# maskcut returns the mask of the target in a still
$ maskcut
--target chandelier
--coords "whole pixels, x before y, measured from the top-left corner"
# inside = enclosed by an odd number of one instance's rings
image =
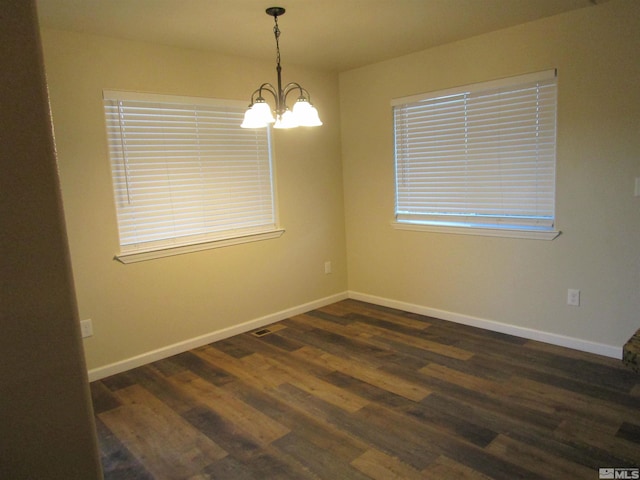
[[[276,57],[277,63],[276,69],[277,73],[277,88],[269,83],[264,83],[252,93],[250,106],[245,113],[241,128],[263,128],[272,123],[274,128],[292,128],[300,126],[322,126],[317,110],[310,102],[310,94],[299,83],[291,82],[282,87],[279,43],[280,31],[278,25],[278,16],[285,14],[285,9],[281,7],[271,7],[266,9],[267,14],[274,17],[275,26],[273,30],[275,38],[277,55]],[[266,91],[273,96],[275,103],[275,109],[271,109],[263,96]],[[293,92],[298,95],[296,100],[291,110],[287,106],[287,97]]]

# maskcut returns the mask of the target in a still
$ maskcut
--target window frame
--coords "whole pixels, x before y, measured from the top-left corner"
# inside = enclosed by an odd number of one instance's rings
[[[119,251],[113,258],[125,264],[216,248],[281,237],[284,231],[279,222],[277,187],[275,175],[275,159],[271,129],[257,131],[253,130],[241,129],[240,124],[247,105],[241,101],[200,97],[155,94],[113,90],[103,90],[103,110],[112,184],[112,189],[118,234]],[[263,207],[271,206],[267,214],[268,222],[252,227],[217,229],[210,227],[202,233],[176,235],[175,231],[172,236],[168,235],[163,239],[123,244],[121,217],[123,211],[122,200],[122,189],[117,186],[118,178],[122,179],[123,174],[116,171],[119,163],[121,170],[126,169],[124,165],[127,161],[124,144],[114,147],[113,144],[121,142],[121,137],[114,136],[115,122],[109,120],[108,102],[144,102],[159,108],[158,105],[166,105],[168,110],[180,106],[194,107],[194,111],[212,108],[231,112],[224,125],[235,127],[236,115],[238,133],[242,135],[267,135],[259,141],[263,146],[262,155],[256,146],[256,157],[260,156],[261,165],[269,167],[259,174],[263,183],[268,180],[270,196],[265,197],[268,201],[262,201]],[[197,149],[197,163],[201,168],[207,164],[199,157],[205,155],[199,146],[201,129],[198,125],[196,129],[197,141],[190,142],[189,146]],[[167,187],[166,195],[171,196],[171,187]],[[164,159],[165,164],[170,165],[170,159]],[[125,173],[126,181],[129,182],[129,173]],[[166,173],[167,184],[171,174]],[[267,153],[265,158],[264,149],[266,144]]]
[[[460,234],[553,240],[561,233],[556,229],[557,222],[556,211],[557,134],[557,69],[510,77],[394,99],[391,101],[393,122],[394,162],[394,220],[391,225],[397,229]],[[551,191],[547,193],[552,200],[552,217],[537,219],[518,218],[514,213],[498,215],[480,215],[478,204],[474,204],[477,212],[464,214],[435,212],[412,213],[399,207],[401,169],[411,164],[398,159],[409,158],[408,153],[399,153],[399,145],[407,147],[399,137],[398,117],[403,113],[401,109],[419,108],[421,102],[445,103],[445,99],[482,95],[502,89],[510,89],[515,92],[524,85],[552,81],[552,140],[552,169]],[[466,108],[462,116],[463,120],[456,125],[467,125],[468,118]],[[453,162],[452,155],[439,163]],[[454,196],[458,189],[454,187],[448,191]],[[517,218],[520,223],[509,223],[509,219]],[[424,193],[428,191],[425,187],[415,191]],[[497,163],[490,159],[483,166]],[[461,143],[466,153],[466,133],[465,140]],[[430,133],[432,139],[441,137]],[[425,127],[425,131],[434,127]],[[447,166],[450,172],[452,167]],[[403,193],[409,192],[405,189]]]

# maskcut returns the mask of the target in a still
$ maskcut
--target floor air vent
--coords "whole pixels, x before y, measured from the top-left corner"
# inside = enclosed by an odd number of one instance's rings
[[[252,332],[252,336],[253,335],[257,337],[261,337],[269,334],[273,332],[272,331],[268,329],[264,328],[266,329],[262,329]]]

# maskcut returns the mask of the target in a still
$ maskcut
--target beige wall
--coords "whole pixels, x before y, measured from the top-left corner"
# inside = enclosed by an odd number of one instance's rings
[[[607,3],[343,73],[339,76],[285,65],[283,79],[299,81],[311,91],[325,123],[322,128],[276,132],[276,167],[281,220],[286,232],[282,238],[127,265],[113,261],[118,242],[101,103],[102,89],[117,89],[169,94],[245,99],[260,82],[276,80],[272,61],[259,62],[202,52],[45,29],[43,39],[73,269],[81,318],[93,318],[95,335],[84,342],[89,369],[98,369],[176,344],[350,291],[357,296],[407,307],[414,306],[459,321],[500,322],[518,333],[539,332],[557,339],[568,338],[608,354],[617,350],[640,324],[640,255],[640,198],[633,197],[633,179],[640,176],[639,94],[639,3],[632,0],[612,0]],[[559,70],[559,100],[557,218],[562,235],[553,241],[523,240],[401,231],[393,230],[393,161],[390,99],[407,95],[555,67]],[[567,287],[582,291],[581,307],[566,306]],[[323,274],[324,260],[332,260],[334,274]]]
[[[545,332],[560,341],[563,336],[597,344],[595,350],[609,346],[620,347],[640,325],[640,197],[633,197],[634,178],[640,176],[640,1],[615,0],[606,3],[340,74],[341,112],[349,282],[350,291],[417,307],[463,321],[487,320],[504,323],[523,333]],[[559,101],[557,155],[557,224],[563,235],[552,241],[528,240],[402,231],[392,229],[394,198],[393,143],[390,99],[556,67],[559,71]],[[574,308],[566,305],[567,288],[581,289],[583,305]]]
[[[113,260],[119,246],[102,107],[102,89],[110,89],[245,100],[262,81],[275,82],[275,64],[267,59],[263,63],[207,53],[66,32],[45,30],[42,34],[70,247],[81,319],[92,318],[95,334],[84,342],[89,370],[100,368],[201,336],[345,292],[347,285],[340,150],[337,75],[283,66],[283,80],[301,82],[311,93],[325,123],[321,128],[275,132],[276,173],[281,224],[287,230],[281,238],[125,265]],[[324,275],[324,260],[333,261],[333,274]]]
[[[33,2],[15,2],[1,0],[0,6],[0,67],[3,76],[0,85],[0,163],[3,169],[0,178],[0,245],[2,252],[0,259],[0,478],[12,480],[31,479],[89,480],[101,478],[87,378],[81,343],[60,195],[36,16]]]

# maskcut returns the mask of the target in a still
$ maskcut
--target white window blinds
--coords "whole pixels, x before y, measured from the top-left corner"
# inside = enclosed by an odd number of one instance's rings
[[[396,175],[396,221],[402,222],[489,228],[552,229],[554,225],[555,190],[556,96],[556,74],[553,70],[428,94],[399,99],[392,102],[394,115]]]
[[[136,94],[121,92],[104,92],[104,105],[122,254],[196,244],[271,231],[276,228],[276,220],[269,129],[240,129],[246,104],[208,99]]]

